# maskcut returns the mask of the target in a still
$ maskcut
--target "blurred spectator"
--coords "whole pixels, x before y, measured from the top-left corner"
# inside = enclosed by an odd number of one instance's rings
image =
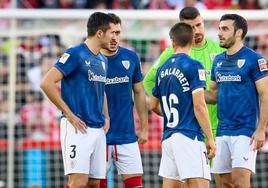
[[[148,45],[148,51],[146,55],[146,62],[154,63],[159,56],[160,52],[161,52],[160,49],[160,45],[158,41],[154,40],[152,41],[150,41]]]
[[[233,7],[232,2],[232,0],[204,0],[205,6],[209,9],[231,9]]]
[[[261,35],[257,36],[257,38],[256,43],[258,44],[258,48],[256,50],[260,53],[265,57],[266,57],[267,62],[268,60],[268,42],[267,44],[268,38],[268,34],[263,34],[265,35]]]
[[[132,4],[132,5],[134,8],[135,9],[147,9],[149,5],[149,0],[131,0]]]
[[[182,9],[184,7],[195,7],[200,10],[205,9],[207,9],[203,2],[198,0],[168,0],[168,3],[172,6],[176,7],[176,9]]]
[[[140,144],[139,146],[142,151],[146,150],[147,151],[161,151],[162,137],[162,131],[163,127],[162,122],[163,121],[161,116],[159,116],[150,110],[150,108],[149,101],[150,103],[149,97],[146,97],[146,101],[148,112],[148,141],[144,144]],[[140,125],[136,110],[134,110],[134,113],[135,127],[137,133],[139,130],[139,125]]]
[[[41,0],[41,4],[42,4],[41,8],[48,8],[46,9],[51,8],[58,8],[58,0]]]
[[[3,88],[3,86],[7,86],[8,82],[8,71],[7,56],[3,54],[0,53],[0,88]]]
[[[0,105],[1,103],[0,108],[0,125],[2,129],[2,126],[6,126],[6,124],[8,121],[8,97],[6,92],[1,92],[0,95]],[[0,133],[1,136],[3,134],[1,133]]]
[[[169,0],[151,0],[149,4],[149,9],[174,9],[175,7],[169,4],[168,1]]]
[[[45,99],[43,93],[39,92],[32,91],[30,94],[29,102],[22,107],[21,112],[21,116],[22,124],[25,126],[26,130],[26,134],[28,139],[36,140],[40,141],[41,140],[57,140],[59,139],[58,135],[59,131],[57,127],[55,122],[56,118],[56,110],[54,106]]]
[[[106,4],[106,0],[98,0],[93,2],[92,3],[92,8],[95,9],[108,9],[109,8],[107,2]]]
[[[240,9],[261,9],[260,4],[259,6],[259,1],[257,0],[239,0],[238,4]]]
[[[0,9],[9,8],[11,8],[11,5],[10,0],[0,0]]]
[[[64,9],[75,8],[74,4],[75,6],[75,4],[74,0],[59,0],[59,7],[58,8]]]
[[[49,56],[43,56],[40,60],[40,65],[36,66],[32,68],[27,71],[27,76],[31,85],[31,89],[35,91],[39,91],[41,90],[39,84],[40,86],[40,83],[41,79],[46,72],[52,67],[54,63],[56,58]]]
[[[36,8],[40,8],[41,6],[41,1],[39,0],[19,0],[17,1],[18,3],[18,7],[21,8],[27,8],[31,9]]]
[[[112,8],[115,9],[133,9],[133,8],[132,4],[130,0],[114,0],[112,4]]]
[[[38,61],[44,53],[42,44],[40,43],[38,39],[39,39],[38,36],[28,36],[24,38],[23,37],[22,42],[18,50],[18,53],[22,55],[25,59],[25,62],[29,64],[33,65],[38,63]]]

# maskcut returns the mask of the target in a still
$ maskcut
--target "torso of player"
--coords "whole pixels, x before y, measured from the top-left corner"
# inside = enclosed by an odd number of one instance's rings
[[[179,132],[183,134],[192,139],[196,137],[200,140],[204,139],[203,138],[202,131],[195,117],[194,113],[192,97],[192,91],[196,89],[205,87],[205,72],[202,65],[198,62],[194,61],[184,54],[176,54],[171,56],[163,66],[158,69],[157,76],[157,85],[155,89],[157,90],[157,95],[161,100],[161,107],[164,114],[164,128],[163,141],[169,137],[174,133]],[[203,73],[203,81],[198,82],[198,81],[192,77],[198,77],[198,69],[202,69]]]
[[[251,136],[255,129],[258,120],[259,108],[259,102],[257,90],[255,84],[256,80],[262,77],[262,74],[259,68],[259,64],[266,61],[259,56],[258,54],[251,50],[246,47],[244,47],[235,54],[229,57],[226,53],[224,53],[218,56],[215,60],[213,67],[213,76],[217,84],[218,92],[217,101],[218,99],[218,112],[219,124],[217,132],[217,136],[226,135],[242,135]]]
[[[105,88],[106,76],[107,60],[102,54],[94,55],[84,43],[72,48],[67,50],[56,64],[55,67],[57,68],[64,74],[64,78],[62,80],[61,89],[62,97],[74,114],[81,118],[89,127],[98,128],[102,127],[104,123],[104,117],[102,113],[103,105],[104,92]]]
[[[140,68],[140,62],[138,57],[135,52],[134,52],[120,46],[116,55],[108,57],[108,65],[106,85],[106,93],[108,101],[108,105],[110,118],[110,128],[107,135],[107,144],[125,144],[134,142],[137,140],[135,132],[133,113],[133,105],[132,92],[133,84],[142,81],[142,74]]]

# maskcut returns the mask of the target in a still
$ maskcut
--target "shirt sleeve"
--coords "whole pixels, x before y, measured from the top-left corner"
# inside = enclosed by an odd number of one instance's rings
[[[196,61],[193,61],[193,65],[192,63],[190,74],[191,74],[190,78],[191,76],[190,83],[190,87],[192,92],[197,89],[202,88],[206,88],[206,74],[205,70],[203,66],[200,62]]]
[[[133,76],[132,81],[134,84],[139,82],[143,80],[143,76],[141,68],[140,58],[136,55],[135,56],[135,68]]]
[[[68,49],[55,64],[54,66],[66,76],[68,75],[75,70],[78,66],[79,58],[78,60],[77,55],[75,51],[71,48],[72,49]]]
[[[211,71],[211,80],[215,82],[216,82],[215,70],[216,66],[216,57],[213,62],[213,63]]]
[[[255,81],[260,79],[266,76],[268,76],[268,69],[267,62],[264,58],[259,55],[258,55],[256,59],[255,57],[253,61],[252,72],[251,70],[253,78]]]
[[[158,98],[159,98],[159,89],[158,82],[155,82],[155,84],[152,89],[152,95]],[[155,80],[157,80],[158,76],[158,74],[156,71]]]

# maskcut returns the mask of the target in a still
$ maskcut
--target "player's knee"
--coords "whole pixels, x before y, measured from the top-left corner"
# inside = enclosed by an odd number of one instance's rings
[[[82,179],[78,179],[71,181],[70,180],[69,187],[72,188],[87,188],[88,186],[88,179],[80,178]]]
[[[99,188],[100,182],[100,180],[98,179],[90,179],[88,183],[88,184],[87,188]]]
[[[250,185],[246,182],[237,180],[233,180],[233,187],[237,188],[241,188],[250,187]]]
[[[100,188],[107,188],[107,179],[101,179],[100,182]]]
[[[142,176],[133,176],[135,177],[131,177],[124,180],[124,182],[125,188],[141,188],[143,187],[142,182]]]

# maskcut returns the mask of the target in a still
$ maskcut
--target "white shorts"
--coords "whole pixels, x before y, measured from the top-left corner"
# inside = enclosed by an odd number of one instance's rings
[[[209,162],[207,156],[207,151],[204,142],[198,141],[197,139],[193,140],[187,137],[180,133],[174,133],[171,137],[167,139],[162,142],[162,155],[160,164],[159,175],[160,176],[170,179],[179,180],[183,180],[191,178],[202,178],[210,180],[211,179],[210,172]]]
[[[88,128],[86,134],[82,134],[81,132],[75,133],[75,128],[68,122],[66,118],[61,118],[60,129],[61,145],[64,165],[65,175],[75,173],[88,174],[90,178],[100,179],[104,179],[106,175],[106,159],[105,155],[106,151],[106,139],[104,131],[102,128]]]
[[[116,167],[119,175],[124,174],[143,174],[142,162],[139,147],[137,141],[133,143],[118,145],[108,145],[107,152],[107,172],[108,172],[110,168],[113,161],[114,161]]]
[[[233,167],[234,168],[245,168],[250,170],[254,173],[255,172],[255,168],[257,151],[253,151],[253,147],[250,143],[251,138],[246,136],[241,135],[239,136],[224,136],[216,137],[216,147],[217,145],[216,155],[214,159],[213,160],[212,169],[212,173],[218,174],[231,173]]]

